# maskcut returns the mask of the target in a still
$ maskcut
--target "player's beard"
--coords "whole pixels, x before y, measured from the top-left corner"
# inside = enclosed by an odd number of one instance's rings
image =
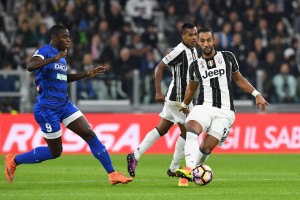
[[[202,48],[202,52],[206,57],[210,57],[214,49],[211,47],[207,47],[203,49]],[[208,48],[209,51],[207,51]]]

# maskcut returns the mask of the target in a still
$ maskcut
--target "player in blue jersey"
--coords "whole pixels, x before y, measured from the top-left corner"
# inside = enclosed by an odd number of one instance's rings
[[[34,108],[34,115],[35,119],[40,126],[45,140],[48,146],[40,146],[26,153],[17,155],[9,154],[5,156],[5,174],[6,178],[9,182],[13,182],[14,178],[14,174],[17,166],[21,164],[39,163],[46,160],[58,158],[61,154],[63,150],[62,145],[62,131],[60,125],[61,122],[69,129],[78,135],[87,142],[93,155],[98,159],[108,174],[109,182],[113,185],[120,183],[127,183],[134,179],[126,177],[115,171],[106,148],[99,140],[91,128],[87,120],[82,113],[70,100],[67,93],[67,83],[94,76],[101,74],[105,72],[105,68],[101,66],[95,68],[87,72],[83,72],[75,74],[71,74],[67,73],[67,66],[66,62],[67,50],[70,44],[69,32],[67,28],[62,25],[54,25],[50,30],[51,39],[50,44],[44,46],[37,50],[29,62],[27,66],[28,71],[34,72],[35,76],[35,83],[37,88],[38,94]]]

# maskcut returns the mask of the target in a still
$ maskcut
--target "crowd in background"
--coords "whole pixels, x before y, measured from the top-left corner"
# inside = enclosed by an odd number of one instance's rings
[[[263,82],[263,94],[270,103],[298,103],[300,95],[300,0],[153,0],[9,0],[0,0],[0,70],[26,70],[26,63],[36,49],[50,42],[48,31],[54,24],[63,24],[69,29],[72,43],[67,59],[70,71],[80,71],[87,70],[99,64],[103,65],[110,69],[107,73],[95,79],[84,80],[77,82],[77,89],[78,99],[132,99],[133,70],[138,70],[140,78],[141,103],[154,103],[154,68],[165,54],[181,41],[181,27],[184,22],[192,22],[198,27],[208,26],[213,28],[215,39],[215,49],[232,51],[238,60],[241,73],[255,86],[258,76]],[[0,91],[17,91],[21,84],[12,77],[0,75]],[[249,95],[235,88],[234,99],[252,99]],[[166,86],[170,83],[171,74],[168,70],[164,75],[164,82]],[[0,110],[7,110],[7,99],[1,98]]]

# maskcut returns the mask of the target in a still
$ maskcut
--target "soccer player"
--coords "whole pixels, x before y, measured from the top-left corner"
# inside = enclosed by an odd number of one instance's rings
[[[198,44],[202,52],[202,56],[196,60],[191,64],[189,73],[190,77],[189,83],[182,103],[180,109],[184,114],[188,115],[186,121],[185,127],[187,131],[185,150],[185,157],[187,168],[176,170],[176,175],[180,177],[192,180],[191,171],[195,168],[197,164],[205,163],[210,154],[217,145],[221,145],[226,139],[235,120],[235,110],[233,102],[231,79],[233,79],[240,88],[256,97],[256,106],[264,112],[269,104],[262,96],[242,75],[239,71],[239,66],[233,54],[227,51],[216,51],[214,48],[214,40],[213,31],[209,28],[203,28],[198,30]],[[189,106],[200,83],[197,103],[189,114]],[[199,148],[198,139],[199,135],[206,130],[206,134]]]
[[[135,177],[135,171],[138,161],[143,153],[148,149],[161,137],[167,133],[174,123],[178,123],[181,133],[177,140],[173,157],[170,167],[167,172],[168,176],[176,177],[175,170],[179,168],[180,160],[183,158],[186,133],[184,126],[186,116],[181,112],[179,112],[179,108],[184,96],[185,90],[187,86],[188,67],[197,57],[197,52],[195,48],[197,44],[197,29],[193,23],[185,23],[182,27],[182,42],[180,43],[167,54],[156,67],[155,72],[156,102],[164,102],[164,106],[162,112],[159,114],[161,119],[157,126],[149,132],[147,134],[139,146],[134,152],[127,155],[128,169],[129,176]],[[167,67],[171,67],[173,76],[166,96],[162,94],[161,87],[162,74]],[[186,186],[189,182],[182,178],[179,182],[179,186]]]
[[[9,154],[5,156],[5,175],[8,182],[13,182],[16,168],[19,164],[39,163],[51,159],[55,159],[59,157],[63,151],[62,146],[62,131],[59,123],[62,123],[69,129],[78,135],[87,142],[93,154],[100,162],[108,174],[110,184],[114,185],[120,183],[127,183],[134,179],[126,177],[115,171],[106,147],[101,143],[89,125],[87,120],[82,113],[70,100],[67,93],[67,83],[95,76],[104,72],[105,68],[101,66],[95,68],[87,72],[83,72],[75,74],[71,74],[67,73],[67,65],[65,57],[67,56],[67,50],[70,44],[69,32],[67,28],[62,25],[54,25],[50,30],[51,39],[50,44],[44,46],[37,50],[31,59],[28,63],[27,70],[35,73],[35,82],[38,94],[34,108],[34,115],[35,119],[41,128],[43,136],[48,146],[40,146],[26,153],[17,155]]]

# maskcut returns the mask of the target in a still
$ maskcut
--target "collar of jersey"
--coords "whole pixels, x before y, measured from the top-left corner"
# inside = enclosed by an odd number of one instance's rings
[[[50,43],[49,46],[49,47],[53,49],[55,52],[59,53],[59,50],[51,45]]]
[[[217,52],[215,49],[215,53],[212,57],[208,58],[203,58],[203,56],[201,56],[204,60],[209,61],[209,60],[213,60],[214,56],[218,53]]]
[[[188,47],[182,40],[182,44],[188,48],[189,49],[193,50],[194,48],[195,47],[192,48]]]

